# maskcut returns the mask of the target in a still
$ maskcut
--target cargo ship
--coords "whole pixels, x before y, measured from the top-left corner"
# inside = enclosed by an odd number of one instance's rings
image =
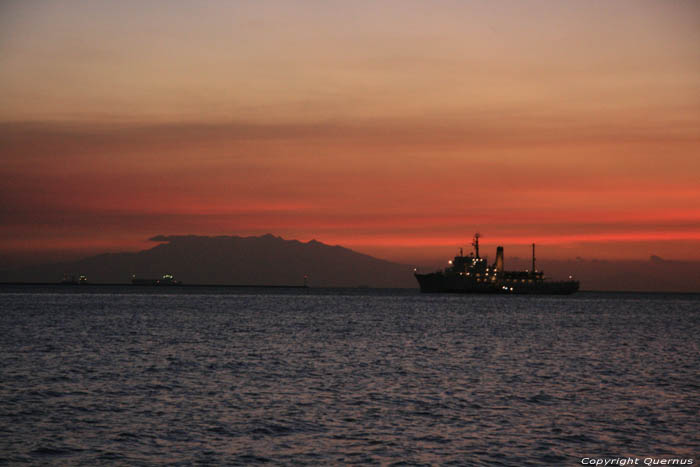
[[[87,276],[83,275],[78,276],[74,275],[64,274],[63,279],[59,283],[62,285],[81,285],[88,284]]]
[[[136,275],[132,275],[132,285],[149,285],[153,286],[168,285],[182,285],[181,281],[175,280],[172,274],[165,274],[159,279],[141,278],[137,278]]]
[[[493,293],[516,294],[571,294],[579,290],[579,282],[569,276],[569,280],[553,281],[545,277],[543,271],[536,270],[535,253],[535,243],[532,244],[532,269],[523,271],[507,271],[504,267],[504,251],[502,246],[497,247],[495,263],[489,265],[487,259],[479,256],[479,242],[480,234],[474,234],[472,245],[475,250],[467,256],[463,256],[461,248],[459,256],[455,256],[453,260],[449,261],[450,267],[433,273],[421,274],[416,271],[415,276],[423,293]]]

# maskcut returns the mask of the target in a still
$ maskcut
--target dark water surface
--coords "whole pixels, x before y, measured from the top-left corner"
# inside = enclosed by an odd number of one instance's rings
[[[404,462],[467,465],[580,465],[581,458],[625,456],[695,458],[700,450],[700,295],[579,294],[567,297],[462,296],[421,295],[411,291],[322,291],[217,293],[216,289],[188,293],[125,288],[89,289],[91,293],[63,293],[66,288],[0,288],[0,457],[5,463],[72,464],[228,463],[245,465],[258,462],[328,464]]]

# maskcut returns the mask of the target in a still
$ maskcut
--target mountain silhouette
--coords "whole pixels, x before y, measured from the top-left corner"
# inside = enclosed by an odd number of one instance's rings
[[[186,284],[293,285],[303,285],[306,276],[311,287],[352,287],[361,286],[384,287],[416,287],[412,267],[379,259],[338,246],[332,246],[313,240],[306,242],[288,240],[269,234],[261,236],[240,237],[236,236],[156,236],[149,239],[160,244],[150,249],[137,252],[101,254],[77,261],[50,264],[0,272],[0,281],[58,282],[66,275],[86,275],[90,283],[128,283],[134,275],[139,278],[157,278],[167,273]]]

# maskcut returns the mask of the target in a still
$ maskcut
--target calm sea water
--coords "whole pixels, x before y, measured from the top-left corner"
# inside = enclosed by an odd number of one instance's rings
[[[313,464],[384,463],[480,465],[580,465],[580,459],[624,456],[694,458],[697,465],[700,448],[700,295],[579,294],[569,297],[531,297],[422,295],[412,291],[271,291],[178,290],[89,287],[90,293],[66,293],[80,288],[6,288],[0,289],[0,457],[5,463],[74,464],[308,463]]]

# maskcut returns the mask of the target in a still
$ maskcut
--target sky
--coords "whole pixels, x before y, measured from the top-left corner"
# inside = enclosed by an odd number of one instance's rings
[[[668,259],[700,260],[700,4],[696,1],[362,1],[102,1],[6,0],[0,5],[0,259],[6,263],[66,259],[107,251],[134,251],[154,245],[148,239],[157,234],[256,235],[268,233],[305,241],[313,239],[408,264],[452,255],[479,230],[486,248],[505,245],[509,253],[525,256],[532,241],[540,245],[538,257],[644,259],[653,254]]]

